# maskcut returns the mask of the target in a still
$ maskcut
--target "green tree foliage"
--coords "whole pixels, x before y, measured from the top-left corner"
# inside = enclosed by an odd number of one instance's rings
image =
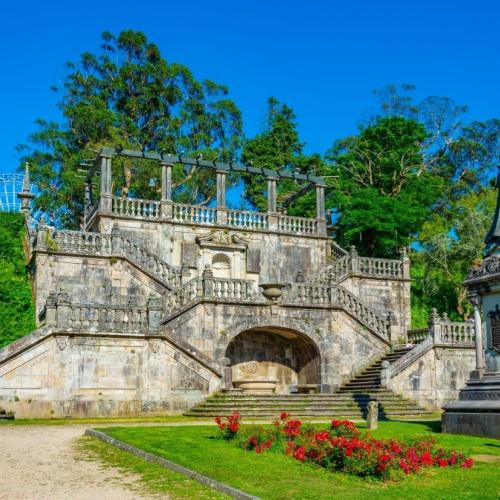
[[[231,159],[240,146],[242,131],[241,113],[229,96],[227,87],[208,80],[197,81],[186,66],[167,62],[162,56],[157,46],[147,40],[143,33],[135,31],[123,31],[117,37],[107,32],[102,35],[103,44],[98,54],[84,53],[77,64],[67,63],[68,73],[61,89],[54,89],[62,95],[59,104],[63,118],[60,123],[38,119],[38,130],[30,138],[30,146],[21,146],[26,155],[23,160],[31,163],[32,180],[41,190],[36,202],[42,209],[55,212],[66,225],[77,225],[82,212],[84,185],[84,176],[79,173],[81,161],[95,156],[96,151],[103,145],[144,150],[153,150],[194,155],[202,154],[207,158]],[[158,168],[153,170],[151,162],[123,160],[114,162],[114,192],[126,195],[131,192],[138,197],[156,197],[158,189],[150,189],[149,178],[159,176]],[[215,192],[215,181],[206,169],[184,169],[179,166],[174,171],[174,195],[181,201],[207,203]]]
[[[414,327],[425,326],[432,307],[448,312],[451,318],[462,320],[471,313],[471,307],[467,299],[467,292],[463,283],[473,263],[481,260],[484,246],[484,239],[491,225],[497,197],[497,189],[489,186],[474,190],[452,202],[446,209],[445,214],[435,213],[424,223],[419,235],[420,243],[419,249],[411,253],[413,282],[412,289],[412,310]]]
[[[25,258],[23,249],[24,225],[24,216],[14,213],[0,213],[0,348],[13,342],[35,328],[35,317],[31,288],[25,264]]]
[[[307,155],[303,153],[304,143],[300,141],[297,129],[295,112],[289,107],[271,96],[267,104],[266,125],[263,132],[245,142],[242,153],[242,159],[244,163],[267,168],[271,170],[289,170],[295,172],[317,174],[321,171],[323,164],[319,155]],[[248,174],[243,176],[245,185],[244,196],[249,203],[260,210],[267,210],[267,180],[261,176]],[[278,183],[278,201],[284,201],[293,193],[298,191],[301,187],[298,183],[292,180],[284,179]],[[291,213],[299,212],[305,215],[311,215],[314,211],[310,195],[307,201],[300,206],[291,207]]]
[[[426,169],[421,146],[427,138],[427,133],[423,125],[413,120],[395,116],[380,117],[372,124],[361,129],[359,134],[336,142],[327,155],[331,174],[338,178],[337,185],[327,193],[327,206],[334,207],[338,214],[337,227],[337,240],[345,246],[355,244],[364,255],[395,256],[400,247],[408,245],[430,213],[443,187],[443,178]]]

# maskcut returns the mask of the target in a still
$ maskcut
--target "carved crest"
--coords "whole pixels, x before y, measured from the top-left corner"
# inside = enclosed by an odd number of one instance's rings
[[[196,240],[201,246],[209,244],[221,246],[228,245],[230,246],[235,245],[240,245],[247,246],[250,241],[237,234],[231,234],[227,231],[221,230],[216,230],[204,235],[197,236]]]
[[[59,349],[62,351],[68,347],[69,347],[69,337],[65,336],[60,336],[62,337],[55,337],[56,343]]]
[[[149,350],[153,352],[153,353],[157,353],[159,351],[160,347],[160,341],[158,340],[150,339],[148,342],[149,346]]]

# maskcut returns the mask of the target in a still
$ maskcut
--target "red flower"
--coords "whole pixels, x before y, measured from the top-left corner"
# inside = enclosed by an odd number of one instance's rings
[[[468,458],[462,463],[461,468],[467,469],[465,468],[471,468],[473,466],[474,462],[472,458]]]
[[[330,436],[328,431],[320,431],[322,432],[318,432],[315,434],[315,438],[316,440],[321,442],[326,441],[328,440]]]
[[[305,447],[303,446],[301,446],[297,448],[294,453],[293,456],[296,460],[303,461],[301,462],[305,461],[306,456],[305,455]]]
[[[287,422],[286,422],[285,426],[283,430],[284,434],[291,437],[300,435],[300,428],[302,424],[302,422],[298,420],[291,420]]]
[[[432,466],[433,464],[433,459],[431,454],[430,451],[425,451],[420,457],[420,463],[423,465]]]
[[[288,418],[290,415],[290,413],[285,412],[281,412],[280,416],[280,420],[284,420]]]

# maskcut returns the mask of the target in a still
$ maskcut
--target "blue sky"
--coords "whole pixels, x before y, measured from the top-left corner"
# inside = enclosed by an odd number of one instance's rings
[[[56,99],[49,86],[61,84],[65,76],[64,61],[77,59],[82,51],[98,49],[101,31],[108,30],[117,33],[123,29],[141,30],[158,45],[166,59],[186,64],[198,78],[208,78],[229,85],[232,97],[243,111],[246,133],[252,135],[262,129],[267,96],[272,95],[292,106],[297,113],[301,137],[307,143],[306,151],[323,153],[336,139],[356,131],[356,125],[374,104],[372,90],[390,83],[413,83],[417,85],[417,96],[448,95],[458,103],[470,105],[470,120],[499,116],[500,101],[499,34],[500,2],[491,0],[463,1],[392,0],[364,1],[216,1],[85,1],[81,2],[37,1],[11,2],[0,7],[1,18],[0,43],[2,75],[0,86],[2,129],[0,136],[0,172],[12,171],[19,165],[15,145],[26,140],[37,117],[57,119]]]

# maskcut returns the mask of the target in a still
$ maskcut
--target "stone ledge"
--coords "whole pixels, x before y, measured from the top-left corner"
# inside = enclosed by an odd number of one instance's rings
[[[228,494],[233,498],[248,500],[259,500],[259,497],[254,496],[226,484],[218,481],[166,459],[144,451],[138,448],[118,440],[102,432],[92,429],[86,429],[85,435],[97,438],[106,443],[130,453],[151,463],[154,463],[172,471],[178,473],[207,486],[217,491]]]

